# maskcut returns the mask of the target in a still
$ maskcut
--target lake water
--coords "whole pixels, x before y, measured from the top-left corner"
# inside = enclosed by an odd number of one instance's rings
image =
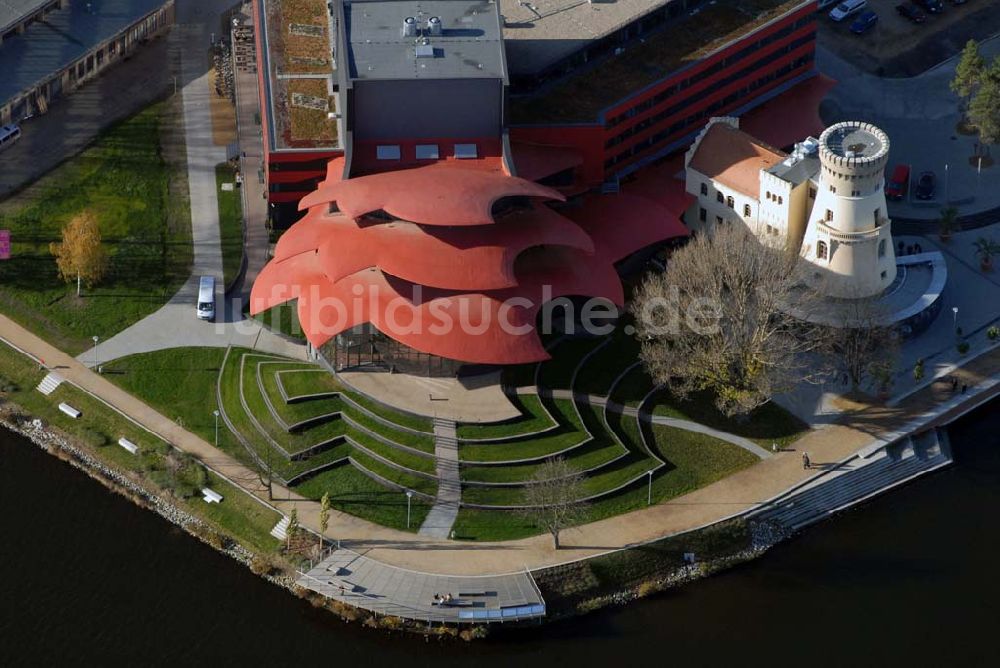
[[[631,665],[933,665],[978,664],[997,660],[992,635],[1000,618],[1000,585],[997,580],[998,516],[1000,512],[1000,411],[987,407],[951,428],[956,465],[809,530],[756,561],[710,579],[621,608],[554,625],[496,633],[487,641],[442,643],[370,630],[341,622],[253,576],[249,571],[193,540],[152,513],[140,509],[14,435],[0,430],[0,499],[5,512],[0,548],[0,664],[176,665],[189,664],[406,666]]]

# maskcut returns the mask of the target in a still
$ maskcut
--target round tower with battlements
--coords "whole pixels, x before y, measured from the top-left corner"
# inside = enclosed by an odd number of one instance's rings
[[[810,270],[809,282],[829,296],[840,298],[861,298],[879,294],[892,283],[896,275],[896,266],[884,191],[884,175],[890,144],[888,136],[879,128],[869,123],[847,120],[826,129],[819,138],[819,154],[821,165],[817,193],[802,245],[802,254]]]

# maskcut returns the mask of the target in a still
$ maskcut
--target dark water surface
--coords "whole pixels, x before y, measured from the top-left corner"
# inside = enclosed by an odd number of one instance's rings
[[[634,665],[964,665],[996,662],[1000,599],[997,552],[1000,508],[1000,407],[994,405],[964,420],[950,430],[958,464],[819,526],[748,565],[664,595],[569,622],[497,635],[483,643],[442,643],[366,630],[319,612],[181,533],[158,517],[109,492],[80,473],[8,432],[0,432],[0,498],[4,521],[0,535],[0,664],[173,665],[419,666]]]

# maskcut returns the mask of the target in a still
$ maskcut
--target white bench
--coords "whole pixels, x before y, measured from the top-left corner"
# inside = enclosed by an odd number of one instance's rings
[[[59,410],[70,417],[74,419],[78,419],[82,414],[79,410],[73,407],[66,403],[60,403],[58,406]]]
[[[222,495],[206,487],[201,490],[203,496],[203,500],[208,503],[220,503],[223,499]]]
[[[134,455],[138,453],[138,446],[126,438],[124,436],[118,440],[118,444],[122,447],[129,452]]]

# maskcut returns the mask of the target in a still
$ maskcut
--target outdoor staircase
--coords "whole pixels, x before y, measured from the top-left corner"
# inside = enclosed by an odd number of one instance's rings
[[[456,422],[435,417],[433,424],[435,443],[436,473],[438,480],[438,489],[436,502],[429,512],[419,531],[420,535],[443,539],[448,538],[457,515],[461,496],[461,487]]]
[[[271,531],[270,534],[275,538],[282,541],[287,540],[287,530],[290,521],[288,516],[283,516]]]
[[[776,522],[791,530],[795,530],[819,521],[829,516],[922,475],[950,464],[952,459],[945,432],[932,429],[889,445],[866,457],[856,456],[815,477],[800,487],[749,515],[749,519]]]
[[[50,372],[41,381],[37,388],[43,395],[47,396],[49,395],[64,382],[64,378],[60,375],[54,372]]]

